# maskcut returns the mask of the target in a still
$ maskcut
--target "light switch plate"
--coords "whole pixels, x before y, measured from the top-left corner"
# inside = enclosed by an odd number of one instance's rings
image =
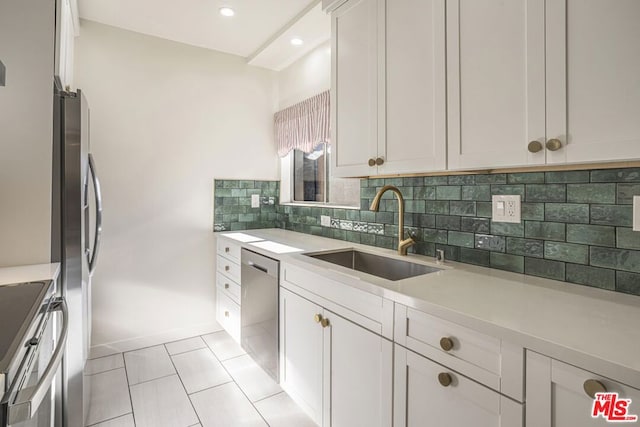
[[[640,231],[640,196],[633,196],[633,230],[636,231]]]
[[[320,220],[321,218],[321,226],[326,227],[330,227],[331,225],[331,217],[326,215],[321,215]]]
[[[520,195],[492,195],[492,221],[494,222],[521,223],[521,199]]]
[[[260,195],[258,194],[252,194],[251,197],[251,207],[254,208],[259,208],[260,206]]]

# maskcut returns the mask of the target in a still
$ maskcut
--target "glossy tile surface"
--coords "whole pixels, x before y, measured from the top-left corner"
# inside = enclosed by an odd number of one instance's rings
[[[316,425],[295,403],[286,393],[282,392],[273,396],[254,403],[260,413],[271,427],[315,427]]]
[[[187,427],[198,423],[198,418],[194,410],[183,386],[177,374],[131,386],[131,396],[133,405],[135,422],[137,427]]]
[[[214,353],[218,359],[222,361],[245,354],[244,350],[236,343],[226,331],[221,331],[202,336],[207,345]]]
[[[174,355],[191,351],[203,348],[207,348],[205,342],[199,337],[194,337],[183,340],[167,343],[165,346],[167,350],[170,355]]]
[[[135,427],[134,419],[132,414],[126,414],[126,415],[96,424],[95,424],[90,427]]]
[[[84,375],[93,375],[99,373],[104,372],[115,369],[124,367],[124,359],[122,353],[95,359],[88,360],[85,367]]]
[[[223,364],[235,381],[250,400],[254,402],[276,394],[282,391],[278,384],[269,376],[247,355],[243,355],[223,362]]]
[[[202,423],[203,427],[233,426],[242,427],[262,427],[268,425],[260,415],[253,405],[247,400],[238,386],[234,383],[228,383],[223,385],[197,393],[191,396],[191,399]]]
[[[173,361],[186,390],[190,394],[209,388],[228,382],[233,381],[222,365],[208,348],[196,350],[172,356]]]
[[[174,366],[164,345],[160,345],[143,349],[125,353],[124,356],[128,377],[130,386],[139,383],[164,377],[175,373]]]
[[[121,368],[101,373],[92,376],[90,393],[91,399],[89,406],[87,420],[87,425],[90,425],[109,420],[132,412],[127,380],[125,369]]]
[[[168,343],[92,360],[87,366],[92,389],[88,427],[213,427],[217,426],[238,427],[248,426],[301,427],[314,426],[312,422],[267,374],[263,372],[228,334],[224,331]]]

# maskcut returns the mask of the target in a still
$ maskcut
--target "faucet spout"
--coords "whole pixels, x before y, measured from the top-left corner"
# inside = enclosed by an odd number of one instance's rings
[[[392,191],[396,196],[398,203],[398,255],[407,255],[407,249],[416,242],[409,236],[406,240],[404,237],[404,200],[400,191],[397,187],[390,185],[384,185],[377,193],[371,203],[370,210],[374,211],[378,211],[381,198],[386,191]]]

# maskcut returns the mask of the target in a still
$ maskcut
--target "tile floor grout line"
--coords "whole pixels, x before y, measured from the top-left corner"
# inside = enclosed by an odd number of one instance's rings
[[[191,392],[193,393],[188,393],[189,396],[209,390],[228,384],[235,381],[231,378],[230,380],[213,386],[207,387],[203,389],[197,391]]]
[[[144,384],[161,379],[163,379],[173,375],[178,375],[177,372],[176,372],[169,374],[160,376],[160,377],[155,378],[146,380],[133,384],[129,384],[129,387],[135,387],[139,385]]]
[[[129,397],[130,404],[131,406],[131,410],[134,426],[135,427],[136,427],[136,420],[134,411],[134,407],[132,399],[131,390],[131,386],[129,382],[128,369],[127,371],[126,361],[124,357],[124,353],[120,353],[122,354],[122,356],[124,364],[125,375],[127,383],[127,389]]]
[[[198,337],[202,337],[204,335],[210,335],[215,333],[225,331],[223,329],[216,331],[212,332],[201,335],[197,335],[172,341],[165,343],[150,345],[132,349],[130,350],[122,351],[97,357],[88,359],[86,360],[95,360],[103,358],[108,357],[114,356],[118,354],[122,354],[124,358],[124,353],[129,353],[137,351],[142,350],[148,349],[153,347],[164,346],[167,344],[169,344]]]
[[[258,403],[270,398],[274,397],[280,394],[285,393],[285,391],[283,390],[280,391],[275,393],[264,397],[257,400],[253,403]]]
[[[103,423],[115,420],[119,418],[121,418],[127,415],[131,414],[133,418],[133,410],[132,408],[132,412],[130,412],[110,418],[106,419],[90,425],[84,426],[87,427],[92,427],[97,425]]]
[[[85,376],[92,376],[99,375],[105,373],[114,371],[119,369],[123,369],[124,368],[124,364],[123,366],[112,368],[102,371],[90,374],[85,374]]]
[[[175,364],[171,355],[169,355],[169,358],[181,384],[184,390],[188,400],[198,420],[198,423],[193,425],[195,425],[199,424],[202,425],[202,421],[192,401],[184,383]],[[166,344],[164,344],[165,350],[169,351],[166,348]]]
[[[201,350],[207,348],[206,344],[206,342],[204,347],[202,347],[196,348],[171,354],[170,352],[169,355],[170,357],[179,355],[192,352],[194,351]],[[166,347],[166,344],[165,345]],[[167,350],[168,352],[168,349]]]
[[[233,376],[229,371],[222,361],[220,361],[221,364],[223,368],[232,379],[237,388],[238,388],[261,418],[262,418],[265,423],[267,427],[270,427],[270,425],[264,416],[258,409],[242,388],[237,382]],[[234,358],[226,359],[229,360],[236,358],[235,356]],[[247,355],[248,354],[244,354],[243,356]],[[241,356],[236,356],[239,357]]]

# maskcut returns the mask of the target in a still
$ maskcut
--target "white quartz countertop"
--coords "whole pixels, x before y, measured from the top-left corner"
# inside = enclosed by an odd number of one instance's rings
[[[277,254],[243,243],[247,248],[287,263],[295,264],[334,280],[384,297],[416,309],[523,346],[529,349],[583,368],[640,389],[640,297],[556,281],[453,262],[438,265],[429,257],[414,255],[400,258],[395,251],[278,229],[262,229],[243,232],[255,237],[304,249],[303,253]],[[439,272],[397,281],[387,280],[308,257],[304,253],[346,248],[356,248],[363,251],[402,259],[442,268]]]
[[[0,286],[9,284],[47,280],[55,280],[58,278],[60,267],[60,263],[52,263],[48,264],[39,264],[0,268]]]

